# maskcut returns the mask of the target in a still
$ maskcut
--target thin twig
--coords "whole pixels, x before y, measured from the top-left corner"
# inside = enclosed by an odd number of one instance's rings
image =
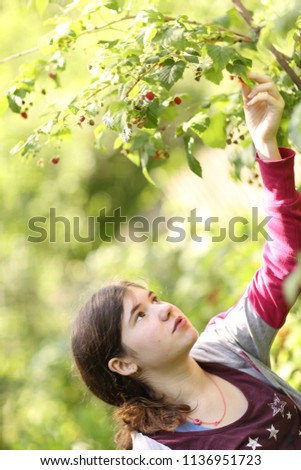
[[[34,47],[34,48],[29,49],[12,55],[8,57],[1,59],[0,60],[0,64],[4,63],[9,61],[23,56],[28,55],[32,53],[36,52],[40,49],[38,47]]]
[[[232,2],[237,10],[246,22],[254,32],[258,35],[259,35],[260,31],[260,27],[256,27],[253,23],[253,19],[251,14],[250,13],[241,2],[240,0],[232,0]]]
[[[301,88],[301,80],[295,72],[289,65],[282,54],[275,48],[272,44],[268,43],[268,47],[269,49],[275,57],[280,65],[285,70],[292,80],[298,87],[300,90]]]
[[[106,23],[94,27],[94,28],[82,31],[79,35],[79,37],[89,34],[92,34],[108,28],[113,25],[124,21],[136,19],[136,16],[131,15],[127,15],[122,18]],[[202,24],[196,21],[191,20],[187,20],[185,23],[195,25],[214,26],[220,30],[231,34],[237,37],[241,41],[250,43],[253,42],[253,39],[247,36],[237,32],[229,30],[219,25],[210,23]],[[0,59],[0,64],[4,63],[29,54],[39,51],[39,47],[35,47],[30,49],[17,53],[2,59]],[[166,17],[165,22],[177,21],[177,19],[173,17]]]
[[[272,53],[278,62],[282,69],[286,71],[286,72],[299,89],[301,89],[301,80],[290,66],[287,61],[285,56],[279,51],[270,43],[268,41],[267,46],[268,50]],[[256,33],[257,37],[259,37],[260,31],[261,28],[257,27],[253,24],[253,17],[245,7],[240,0],[232,0],[233,5],[243,18],[252,30]]]
[[[128,97],[130,93],[133,89],[143,78],[143,77],[157,66],[157,64],[153,64],[152,66],[143,73],[139,74],[141,75],[138,74],[138,76],[127,92],[126,94],[126,98]]]

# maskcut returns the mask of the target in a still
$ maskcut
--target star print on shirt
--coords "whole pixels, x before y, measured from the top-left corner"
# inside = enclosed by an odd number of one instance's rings
[[[259,437],[258,437],[254,439],[253,440],[250,436],[249,438],[249,442],[246,446],[246,447],[250,447],[253,449],[251,450],[256,450],[257,447],[262,447],[262,445],[258,443],[258,441]]]
[[[274,402],[272,403],[268,403],[268,407],[269,406],[272,408],[273,412],[273,417],[279,413],[280,412],[283,418],[284,414],[284,409],[287,403],[285,401],[281,401],[279,397],[275,394],[274,395]]]
[[[289,411],[288,413],[286,413],[287,418],[289,421],[292,417],[292,415]]]
[[[276,441],[277,439],[277,432],[278,434],[279,430],[277,430],[272,424],[270,428],[267,428],[267,429],[270,433],[269,439],[274,438]]]

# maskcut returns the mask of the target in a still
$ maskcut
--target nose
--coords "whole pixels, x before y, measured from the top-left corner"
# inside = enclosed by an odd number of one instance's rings
[[[172,307],[171,309],[171,304],[164,302],[165,303],[158,304],[158,315],[160,320],[162,321],[166,321],[170,318]]]

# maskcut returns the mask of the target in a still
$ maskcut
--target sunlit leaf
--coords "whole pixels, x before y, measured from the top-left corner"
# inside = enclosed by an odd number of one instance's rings
[[[200,177],[202,177],[202,169],[200,164],[193,154],[192,149],[192,147],[194,143],[194,138],[190,136],[184,136],[184,142],[186,154],[187,159],[189,167],[194,173]]]
[[[176,62],[172,59],[167,59],[164,63],[158,75],[161,85],[169,91],[175,83],[182,77],[185,69],[185,62],[180,60]]]
[[[210,124],[206,130],[202,132],[201,137],[203,141],[208,147],[217,148],[225,148],[226,144],[225,116],[223,112],[219,112],[214,115],[210,117]]]
[[[190,129],[194,132],[201,138],[202,138],[203,132],[208,128],[210,121],[210,120],[207,114],[202,112],[199,112],[188,121],[182,124],[182,128],[185,133],[186,131]]]

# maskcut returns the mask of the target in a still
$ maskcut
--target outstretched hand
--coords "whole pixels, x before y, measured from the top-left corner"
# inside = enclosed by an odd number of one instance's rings
[[[250,72],[247,77],[258,83],[251,89],[241,80],[240,80],[244,106],[246,124],[260,158],[265,159],[281,159],[278,148],[277,141],[277,135],[284,107],[284,101],[273,81],[268,76],[254,72]]]

